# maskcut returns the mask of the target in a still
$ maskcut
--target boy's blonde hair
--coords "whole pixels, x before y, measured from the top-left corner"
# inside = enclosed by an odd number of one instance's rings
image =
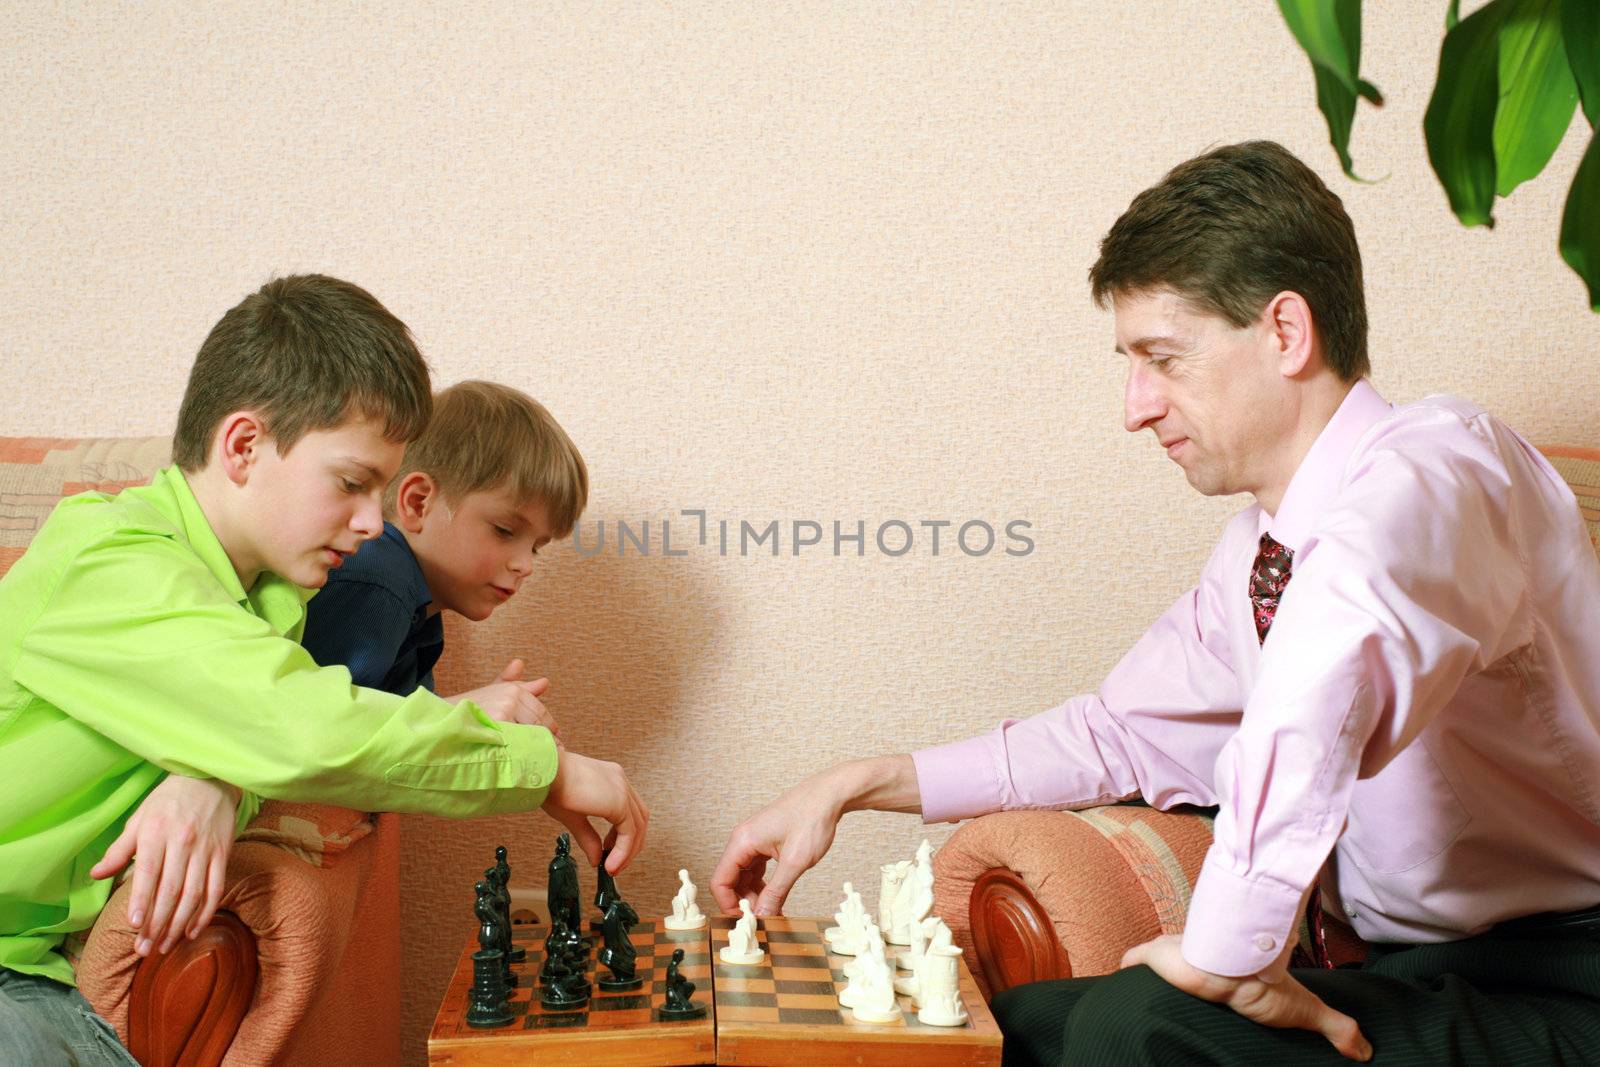
[[[394,517],[399,482],[409,473],[420,470],[432,478],[447,501],[453,505],[471,493],[508,487],[522,505],[535,500],[546,506],[554,539],[567,537],[586,506],[588,487],[587,467],[570,437],[543,406],[519,390],[496,383],[470,379],[448,387],[434,396],[432,417],[423,433],[407,447],[399,472],[385,493],[385,514]]]

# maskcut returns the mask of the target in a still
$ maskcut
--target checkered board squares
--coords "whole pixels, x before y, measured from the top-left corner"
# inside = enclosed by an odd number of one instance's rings
[[[959,969],[962,994],[970,1019],[963,1028],[931,1027],[919,1021],[908,997],[899,997],[902,1019],[890,1024],[863,1024],[837,1002],[837,993],[848,984],[842,969],[852,958],[829,954],[821,931],[830,924],[827,920],[777,917],[758,921],[758,941],[767,955],[759,965],[745,966],[726,964],[717,956],[736,920],[721,916],[711,918],[712,981],[717,1019],[717,1064],[746,1065],[803,1062],[809,1064],[881,1064],[903,1067],[907,1056],[914,1056],[919,1067],[999,1064],[1001,1043],[1000,1034],[963,960]],[[904,950],[891,946],[891,957]]]
[[[674,932],[664,929],[659,920],[642,920],[630,933],[637,952],[636,973],[644,982],[638,990],[606,993],[598,987],[597,975],[609,977],[609,970],[595,961],[601,944],[598,934],[589,956],[588,977],[594,987],[589,1004],[576,1010],[552,1011],[539,1004],[538,972],[543,963],[547,925],[514,926],[512,942],[527,950],[526,961],[512,965],[519,983],[508,1002],[514,1017],[508,1026],[484,1030],[471,1029],[465,1020],[472,977],[472,952],[478,948],[474,940],[463,952],[447,990],[429,1038],[430,1063],[485,1064],[506,1062],[573,1063],[605,1062],[609,1065],[678,1065],[713,1063],[715,1046],[708,937],[705,931]],[[666,968],[676,948],[686,950],[680,972],[696,985],[693,1001],[708,1006],[705,1017],[694,1020],[660,1021],[657,1010],[665,1003]]]

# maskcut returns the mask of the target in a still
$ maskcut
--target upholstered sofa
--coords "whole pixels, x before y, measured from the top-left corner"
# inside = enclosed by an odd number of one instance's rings
[[[935,856],[936,906],[975,965],[973,971],[986,996],[1025,982],[1071,976],[1092,976],[1116,970],[1126,949],[1158,935],[1182,931],[1190,895],[1212,835],[1208,814],[1183,811],[1162,812],[1138,805],[1120,805],[1073,812],[1009,812],[980,817],[961,826]],[[1576,493],[1579,508],[1600,554],[1600,449],[1554,447],[1543,450]],[[1336,963],[1362,958],[1366,950],[1351,928],[1329,916],[1327,932],[1330,955]]]
[[[118,888],[88,936],[69,942],[83,993],[114,1026],[139,1061],[147,1065],[393,1063],[400,1061],[398,817],[328,807],[267,802],[235,846],[218,916],[196,942],[183,941],[167,956],[138,957],[126,918],[127,883]],[[0,575],[16,561],[59,498],[93,488],[110,492],[147,482],[170,458],[167,438],[87,439],[0,438]]]

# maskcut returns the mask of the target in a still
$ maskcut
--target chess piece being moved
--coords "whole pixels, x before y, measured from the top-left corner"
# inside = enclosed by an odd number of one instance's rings
[[[639,988],[644,981],[636,975],[636,951],[628,931],[640,920],[634,909],[620,897],[614,896],[607,905],[602,924],[604,946],[598,955],[598,962],[607,966],[611,977],[598,980],[601,991],[612,992],[628,991]]]
[[[607,869],[606,863],[611,850],[603,850],[597,872],[597,885],[594,902],[600,917],[591,923],[590,930],[597,932],[601,931],[605,912],[611,901],[620,897],[614,878]]]
[[[512,926],[510,916],[510,900],[509,885],[511,869],[507,861],[508,854],[506,846],[500,845],[495,848],[497,880],[505,900],[504,916],[506,941],[509,947],[508,952],[508,959],[514,963],[522,962],[526,957],[526,949],[511,943]]]
[[[950,945],[935,948],[930,945],[918,970],[919,1002],[918,1021],[928,1025],[950,1027],[966,1025],[968,1018],[960,993],[958,961],[962,953],[961,948]]]
[[[680,970],[685,954],[682,947],[674,950],[667,966],[666,979],[665,1003],[658,1013],[663,1020],[679,1020],[700,1018],[706,1014],[706,1006],[691,999],[695,989],[694,983],[682,975]]]
[[[765,955],[758,942],[756,917],[747,898],[740,900],[741,916],[730,931],[729,944],[720,950],[719,957],[725,964],[751,966],[761,963]]]
[[[680,886],[671,903],[672,913],[663,920],[664,929],[675,931],[686,931],[702,929],[707,925],[707,919],[698,907],[696,900],[697,888],[690,880],[689,873],[686,869],[679,869]]]
[[[469,1002],[466,1020],[470,1027],[481,1029],[503,1026],[512,1022],[513,1014],[508,1005],[507,989],[504,980],[505,961],[500,947],[495,907],[487,892],[487,886],[480,881],[474,910],[480,921],[479,938],[480,949],[472,955],[474,980],[469,992]]]

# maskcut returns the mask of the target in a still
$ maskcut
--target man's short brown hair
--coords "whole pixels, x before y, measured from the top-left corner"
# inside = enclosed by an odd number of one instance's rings
[[[381,422],[385,438],[408,442],[420,434],[431,414],[431,389],[427,367],[404,324],[366,291],[350,283],[322,275],[299,275],[274,279],[224,314],[203,342],[190,373],[173,441],[173,462],[189,473],[204,468],[218,423],[233,410],[256,410],[279,451],[285,454],[308,432],[332,428],[357,415]]]
[[[1255,320],[1272,296],[1287,289],[1301,295],[1310,307],[1327,365],[1345,381],[1353,381],[1370,372],[1361,261],[1353,226],[1339,199],[1311,169],[1279,144],[1268,141],[1253,141],[1215,149],[1176,166],[1156,185],[1139,194],[1102,240],[1099,258],[1089,272],[1094,301],[1102,307],[1115,295],[1169,288],[1198,308],[1241,328]]]
[[[414,470],[428,474],[451,505],[473,492],[509,489],[520,506],[537,501],[546,507],[554,538],[565,538],[571,531],[587,504],[588,480],[585,462],[571,439],[546,408],[526,394],[503,384],[469,379],[442,390],[434,397],[433,416],[424,433],[407,448],[399,472],[385,494],[386,513],[393,517],[399,482]]]

